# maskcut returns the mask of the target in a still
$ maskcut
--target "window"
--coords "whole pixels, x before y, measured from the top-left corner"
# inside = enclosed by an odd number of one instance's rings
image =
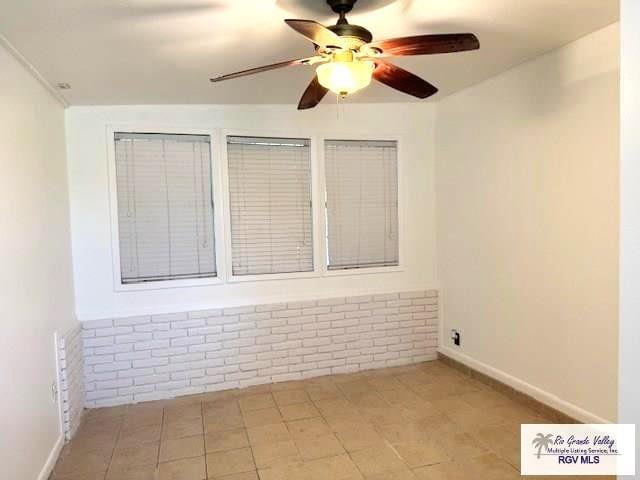
[[[210,137],[203,135],[186,135],[127,133],[115,133],[115,147],[121,282],[125,284],[153,281],[216,276],[211,171]]]
[[[399,265],[398,232],[397,141],[378,141],[326,140],[325,145],[326,202],[328,261],[328,270]]]
[[[312,226],[310,176],[310,143],[309,139],[267,138],[231,136],[227,138],[228,156],[228,173],[230,208],[232,273],[238,276],[313,271]]]

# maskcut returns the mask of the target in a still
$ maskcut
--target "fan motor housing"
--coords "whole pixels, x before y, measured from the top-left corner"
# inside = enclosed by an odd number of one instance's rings
[[[363,27],[356,25],[345,23],[337,23],[339,24],[328,26],[326,27],[341,37],[352,37],[360,40],[364,43],[368,43],[371,42],[373,37],[370,31]]]

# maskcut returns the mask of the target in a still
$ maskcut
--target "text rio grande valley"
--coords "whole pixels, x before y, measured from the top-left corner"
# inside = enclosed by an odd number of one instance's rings
[[[553,446],[548,448],[547,454],[558,455],[558,464],[600,464],[600,455],[618,455],[619,453],[614,447],[615,441],[608,435],[603,436],[595,435],[592,440],[588,437],[578,438],[571,436],[565,440],[562,436],[556,436],[553,442]]]

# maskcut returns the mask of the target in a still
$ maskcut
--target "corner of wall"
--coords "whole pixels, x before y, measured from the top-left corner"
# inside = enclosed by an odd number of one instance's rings
[[[64,435],[61,433],[58,437],[40,472],[39,473],[36,480],[48,480],[53,470],[64,445]]]
[[[541,389],[523,380],[475,359],[456,350],[450,347],[439,346],[438,351],[443,354],[465,365],[470,368],[507,385],[517,391],[528,395],[532,397],[536,400],[571,417],[584,423],[611,423],[616,419],[606,419],[566,401],[551,393]]]
[[[65,440],[69,441],[75,433],[80,424],[85,405],[84,365],[82,325],[77,321],[75,326],[62,335],[58,337],[57,346],[58,382],[62,434]]]
[[[0,46],[4,47],[25,69],[27,71],[40,83],[49,94],[65,108],[69,106],[69,103],[63,95],[52,85],[47,81],[41,73],[37,70],[33,64],[26,59],[13,45],[6,37],[0,34]]]

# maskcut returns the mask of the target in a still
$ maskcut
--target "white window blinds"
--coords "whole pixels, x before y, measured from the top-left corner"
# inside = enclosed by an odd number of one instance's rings
[[[115,145],[121,277],[122,283],[129,283],[199,277],[211,277],[216,275],[211,176],[211,160],[210,137],[201,135],[187,135],[115,133]]]
[[[397,141],[359,141],[327,140],[325,144],[326,202],[328,257],[328,266],[330,270],[341,269],[398,265],[398,201],[397,178]]]
[[[244,137],[231,136],[227,138],[228,156],[228,171],[231,225],[232,269],[234,275],[245,275],[313,271],[313,263],[310,170],[310,140],[304,139]]]

